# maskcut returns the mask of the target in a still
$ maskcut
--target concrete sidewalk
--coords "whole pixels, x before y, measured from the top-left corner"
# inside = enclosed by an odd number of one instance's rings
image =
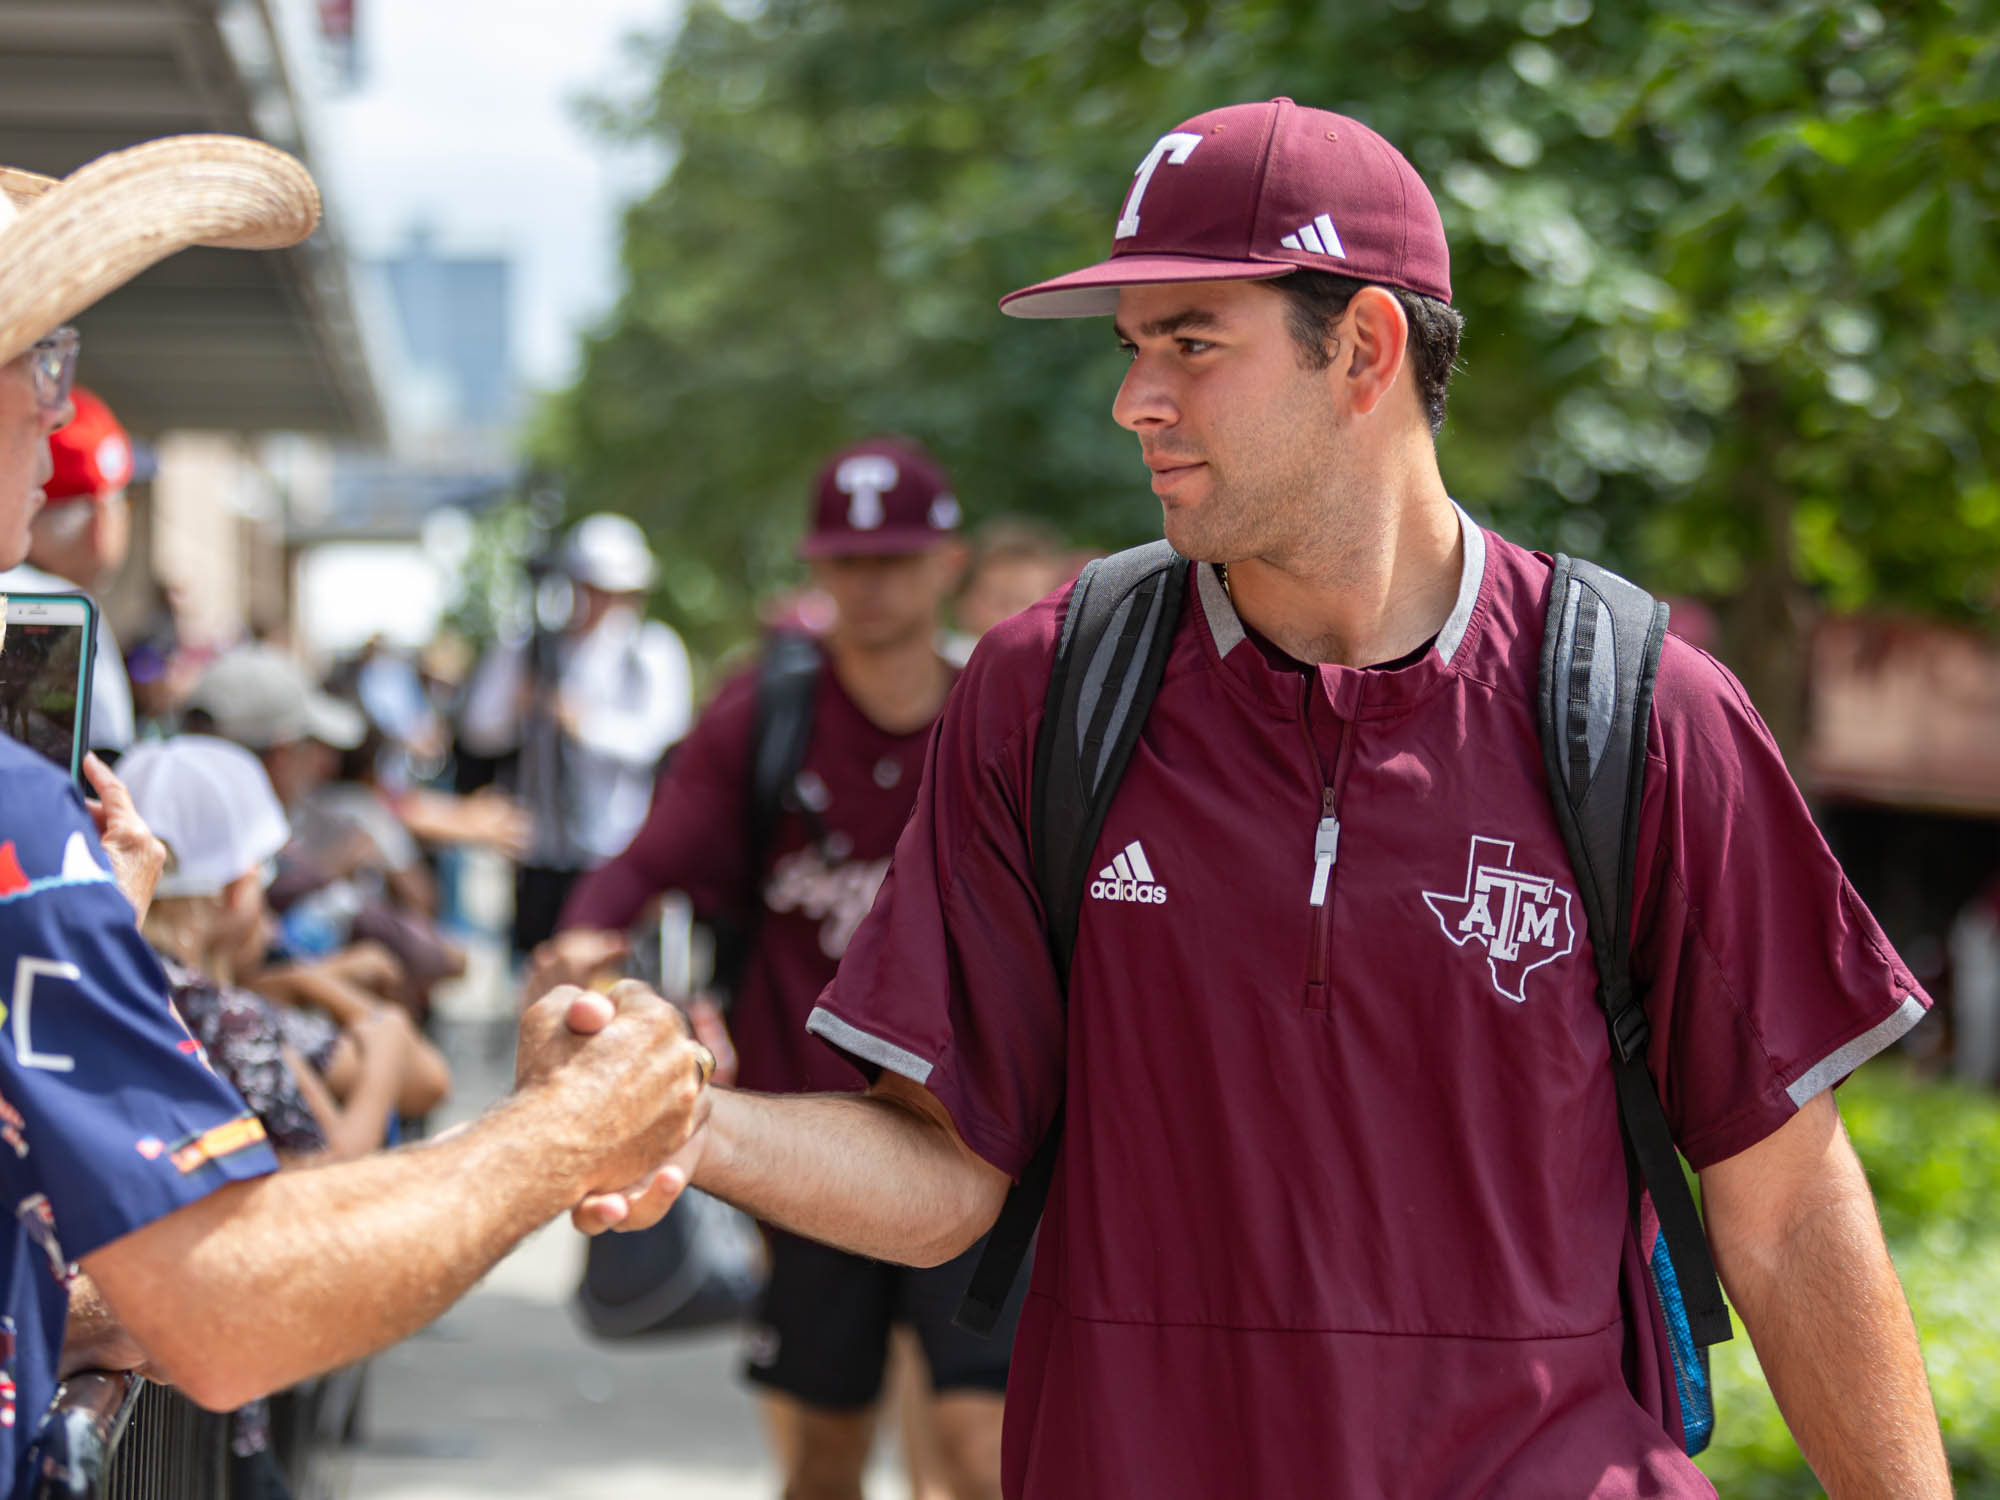
[[[373,1362],[367,1390],[364,1442],[353,1461],[349,1494],[374,1500],[466,1500],[486,1496],[541,1496],[596,1500],[671,1496],[694,1500],[746,1500],[777,1495],[779,1485],[764,1459],[754,1408],[736,1379],[733,1332],[623,1349],[586,1341],[563,1306],[580,1264],[580,1240],[564,1223],[536,1234],[440,1323]]]

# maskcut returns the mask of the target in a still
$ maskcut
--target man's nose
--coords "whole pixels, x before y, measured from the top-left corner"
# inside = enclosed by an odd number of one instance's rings
[[[1178,419],[1178,407],[1157,363],[1142,353],[1133,359],[1127,370],[1114,402],[1114,419],[1119,425],[1135,432],[1173,425]]]

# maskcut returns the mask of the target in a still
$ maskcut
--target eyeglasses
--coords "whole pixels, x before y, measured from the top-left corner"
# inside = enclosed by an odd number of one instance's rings
[[[42,411],[52,413],[64,409],[69,402],[74,381],[80,345],[80,334],[74,327],[64,326],[34,343],[26,353],[36,399]]]

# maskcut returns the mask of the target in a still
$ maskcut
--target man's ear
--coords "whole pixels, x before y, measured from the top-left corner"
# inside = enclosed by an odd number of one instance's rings
[[[1402,306],[1392,293],[1380,286],[1366,286],[1352,297],[1343,319],[1349,331],[1343,347],[1336,348],[1334,370],[1343,385],[1349,409],[1362,416],[1373,412],[1396,386],[1408,366],[1409,323]]]

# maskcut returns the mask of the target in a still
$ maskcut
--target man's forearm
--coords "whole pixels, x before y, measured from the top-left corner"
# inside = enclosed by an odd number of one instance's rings
[[[880,1094],[773,1096],[717,1090],[693,1184],[779,1227],[873,1258],[920,1265],[938,1264],[963,1251],[990,1227],[1006,1188],[1006,1176],[974,1158],[941,1122]]]
[[[313,962],[307,965],[288,964],[264,970],[255,975],[248,987],[277,1003],[321,1009],[342,1026],[357,1025],[379,1001],[378,996]]]
[[[1752,1254],[1722,1242],[1716,1247],[1725,1285],[1754,1342],[1764,1372],[1801,1449],[1832,1500],[1859,1500],[1863,1497],[1949,1497],[1951,1483],[1911,1314],[1886,1249],[1864,1177],[1843,1140],[1834,1155],[1838,1163],[1817,1199],[1773,1244]]]
[[[445,1310],[524,1235],[573,1201],[589,1157],[580,1140],[568,1141],[519,1099],[506,1101],[463,1136],[333,1166],[295,1170],[224,1188],[85,1259],[111,1304],[168,1377],[206,1405],[224,1409],[357,1358],[415,1332]]]

